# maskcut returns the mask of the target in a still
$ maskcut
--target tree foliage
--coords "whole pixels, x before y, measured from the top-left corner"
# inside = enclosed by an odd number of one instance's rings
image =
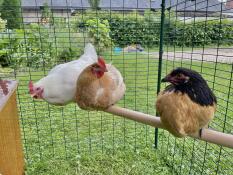
[[[110,31],[110,27],[108,21],[106,20],[101,20],[97,18],[93,19],[90,19],[86,21],[86,24],[87,30],[89,37],[93,39],[93,42],[96,47],[99,48],[100,52],[104,50],[106,48],[110,47],[112,43],[111,44],[111,39],[109,35]]]
[[[88,1],[90,5],[93,10],[99,10],[99,6],[100,0],[88,0]]]
[[[50,7],[49,7],[47,2],[46,1],[43,5],[41,13],[42,13],[41,16],[41,23],[47,24],[48,23],[53,24],[53,18],[52,13]]]
[[[21,9],[19,0],[4,0],[2,4],[0,9],[1,17],[2,19],[7,20],[7,28],[10,29],[16,29],[20,28],[22,22]]]

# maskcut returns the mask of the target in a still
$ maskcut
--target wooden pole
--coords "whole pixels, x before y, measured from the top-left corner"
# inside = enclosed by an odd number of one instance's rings
[[[164,130],[164,127],[160,120],[160,117],[157,117],[139,112],[123,108],[115,106],[111,106],[106,110],[104,111],[106,112],[126,118],[132,120],[148,125],[158,128],[163,128]],[[195,134],[189,136],[200,140],[201,140],[216,144],[224,146],[229,148],[233,148],[233,135],[220,132],[209,129],[203,129],[202,132],[202,137],[200,138],[198,134],[199,133]]]

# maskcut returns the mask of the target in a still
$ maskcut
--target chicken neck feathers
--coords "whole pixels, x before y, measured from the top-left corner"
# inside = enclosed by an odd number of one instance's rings
[[[197,83],[195,84],[189,85],[183,86],[185,85],[178,86],[170,85],[165,88],[165,92],[170,92],[174,91],[174,93],[178,93],[180,92],[184,94],[187,94],[192,101],[199,104],[199,105],[204,106],[213,105],[217,103],[216,97],[215,96],[211,90],[206,83],[201,83],[203,84]]]

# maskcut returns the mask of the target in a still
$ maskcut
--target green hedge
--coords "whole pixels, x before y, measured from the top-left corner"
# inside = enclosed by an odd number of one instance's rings
[[[149,19],[149,13],[147,17],[142,15],[135,11],[131,12],[132,13],[123,14],[119,12],[99,11],[87,11],[83,14],[77,14],[76,27],[80,28],[78,29],[83,29],[87,20],[95,18],[97,18],[101,20],[108,20],[110,28],[110,32],[109,34],[111,38],[116,45],[123,46],[134,43],[139,43],[145,45],[154,45],[158,44],[159,37],[159,21],[157,18],[153,18]]]
[[[160,28],[160,13],[158,12],[146,11],[144,15],[137,13],[139,12],[134,11],[130,13],[113,12],[105,11],[87,11],[81,14],[77,14],[76,27],[81,28],[85,26],[85,22],[89,19],[98,18],[102,20],[108,20],[110,28],[110,36],[115,44],[121,46],[125,46],[129,44],[141,44],[144,46],[156,46],[159,44]],[[165,15],[164,38],[165,44],[171,45],[186,46],[195,46],[213,44],[219,44],[226,45],[233,44],[233,22],[229,20],[225,19],[221,21],[216,19],[212,20],[204,21],[199,20],[194,22],[190,22],[179,20],[181,19],[176,20],[175,13],[166,11]]]
[[[168,44],[174,44],[180,46],[193,46],[208,45],[217,44],[224,45],[228,45],[233,44],[233,22],[229,20],[225,19],[221,21],[219,20],[199,21],[182,24],[181,22],[176,24],[176,27],[168,33],[167,34],[167,40]]]
[[[159,24],[156,22],[150,22],[150,23],[146,21],[141,19],[137,19],[129,18],[129,14],[125,19],[119,18],[111,18],[107,20],[109,20],[110,28],[111,30],[110,35],[116,45],[123,46],[130,44],[137,44],[148,45],[152,46],[153,45],[157,45],[159,40]]]

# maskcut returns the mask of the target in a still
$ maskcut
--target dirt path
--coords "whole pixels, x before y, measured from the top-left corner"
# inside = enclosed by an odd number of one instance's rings
[[[199,61],[214,62],[231,63],[233,63],[233,48],[221,48],[217,49],[215,48],[211,48],[209,49],[205,49],[204,51],[200,49],[201,50],[186,51],[166,52],[165,50],[163,57],[164,59],[175,60],[188,60]],[[154,54],[158,55],[158,52],[152,52],[149,54],[154,55]]]

